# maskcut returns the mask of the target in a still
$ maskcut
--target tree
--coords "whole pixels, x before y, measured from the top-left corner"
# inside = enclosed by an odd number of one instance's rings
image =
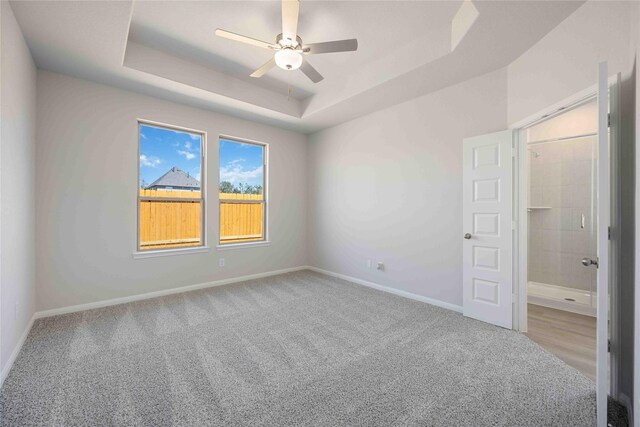
[[[263,194],[263,185],[251,185],[247,183],[239,183],[235,185],[228,181],[222,181],[219,186],[220,193],[233,194]]]
[[[236,193],[235,188],[229,181],[222,181],[221,183],[220,181],[219,189],[220,193]]]

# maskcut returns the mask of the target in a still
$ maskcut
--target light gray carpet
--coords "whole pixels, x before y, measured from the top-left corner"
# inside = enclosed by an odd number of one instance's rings
[[[465,318],[459,314],[308,271],[304,271],[253,281],[39,320],[34,326],[0,393],[3,426],[113,425],[182,426],[228,425],[332,425],[527,426],[595,426],[595,387],[591,381],[520,334]]]

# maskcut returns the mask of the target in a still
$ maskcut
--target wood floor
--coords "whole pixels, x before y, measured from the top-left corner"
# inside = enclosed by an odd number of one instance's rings
[[[528,303],[528,332],[524,334],[535,342],[567,363],[576,368],[595,381],[596,365],[596,318],[592,317],[544,307]]]

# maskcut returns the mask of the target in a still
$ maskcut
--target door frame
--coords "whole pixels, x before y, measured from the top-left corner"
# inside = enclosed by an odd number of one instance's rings
[[[513,329],[521,333],[528,332],[527,286],[528,252],[527,204],[529,189],[528,189],[526,156],[527,144],[525,132],[528,127],[558,115],[569,109],[589,100],[597,97],[599,85],[595,84],[509,126],[514,132],[514,153],[513,192],[513,219],[515,223],[513,267],[514,286]],[[611,240],[609,285],[610,289],[610,339],[612,347],[619,344],[619,320],[617,316],[619,304],[619,291],[617,278],[619,273],[619,239]],[[610,221],[612,230],[619,226],[619,212],[620,194],[618,190],[619,182],[619,148],[612,144],[610,153],[611,159],[610,168],[611,182],[614,187],[611,193],[612,208]],[[610,395],[617,399],[619,392],[618,379],[619,359],[620,355],[617,350],[610,356]],[[615,105],[616,113],[620,112],[618,92],[609,94]],[[608,79],[609,86],[620,81],[617,74]],[[612,117],[611,125],[620,118],[618,113]]]
[[[528,188],[526,154],[527,150],[526,129],[536,124],[561,114],[565,111],[580,104],[596,97],[597,93],[597,84],[584,90],[509,126],[509,128],[514,130],[515,140],[515,154],[516,158],[514,172],[514,220],[516,224],[516,229],[514,247],[515,252],[514,257],[514,329],[522,333],[527,332],[528,328],[527,289],[528,251],[527,203],[529,190]]]

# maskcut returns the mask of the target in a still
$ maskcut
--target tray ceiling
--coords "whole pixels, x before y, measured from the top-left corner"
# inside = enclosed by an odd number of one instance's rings
[[[248,75],[270,58],[269,51],[216,37],[213,30],[221,28],[271,42],[280,31],[280,1],[249,2],[159,1],[130,2],[124,1],[33,1],[11,3],[38,67],[120,87],[125,89],[306,132],[312,132],[388,106],[506,66],[578,8],[583,2],[562,1],[475,2],[480,16],[455,49],[451,51],[451,23],[462,1],[301,1],[298,34],[307,43],[353,38],[359,41],[358,52],[308,56],[308,60],[326,79],[315,85],[300,72],[274,69],[258,80]]]

